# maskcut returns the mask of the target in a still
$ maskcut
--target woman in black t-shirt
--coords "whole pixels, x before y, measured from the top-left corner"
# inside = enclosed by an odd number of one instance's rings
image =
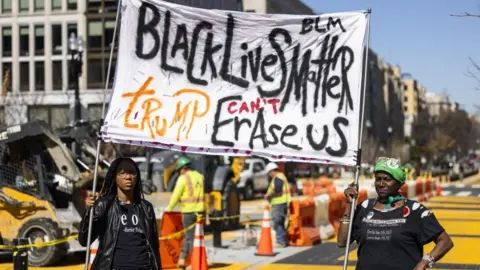
[[[453,246],[453,242],[438,221],[432,212],[420,203],[407,199],[400,195],[399,190],[405,182],[405,171],[400,165],[400,160],[382,157],[378,159],[375,168],[375,187],[378,195],[376,199],[367,200],[357,206],[354,215],[351,238],[351,242],[355,241],[359,244],[358,251],[358,260],[356,269],[363,270],[375,270],[379,269],[400,270],[422,269],[431,268],[435,262],[442,258]],[[352,184],[345,191],[348,204],[344,216],[341,220],[337,240],[338,245],[342,248],[346,246],[352,199],[358,195],[358,188]],[[423,246],[433,241],[436,245],[428,255],[423,256]]]
[[[129,158],[117,158],[111,165],[106,175],[98,200],[96,195],[89,195],[86,201],[87,210],[81,222],[78,239],[81,245],[86,245],[88,235],[89,209],[93,207],[93,219],[91,241],[99,239],[99,246],[91,270],[157,270],[162,269],[159,248],[159,240],[155,214],[152,204],[145,200],[143,195],[139,169],[135,162]]]

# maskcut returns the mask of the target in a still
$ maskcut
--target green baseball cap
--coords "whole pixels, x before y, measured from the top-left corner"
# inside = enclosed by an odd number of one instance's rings
[[[177,169],[177,171],[184,167],[186,165],[190,164],[190,160],[188,158],[184,157],[180,157],[177,161],[176,171]]]
[[[384,172],[390,175],[393,179],[401,184],[405,184],[406,178],[405,171],[401,164],[400,160],[394,158],[380,157],[379,159],[378,157],[375,167],[375,173],[378,172]]]

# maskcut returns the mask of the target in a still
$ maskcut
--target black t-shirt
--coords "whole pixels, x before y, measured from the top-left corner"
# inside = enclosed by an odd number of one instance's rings
[[[120,204],[120,206],[122,213],[119,221],[120,225],[117,242],[114,253],[113,264],[113,268],[130,269],[139,269],[139,267],[149,267],[149,253],[145,235],[141,228],[139,223],[140,221],[138,216],[133,211],[133,204]]]
[[[423,257],[423,246],[431,242],[444,230],[432,212],[418,202],[407,200],[405,205],[388,212],[380,210],[374,209],[375,200],[370,199],[357,206],[355,214],[352,235],[352,239],[359,244],[357,268],[359,270],[375,270],[379,269],[400,270],[412,270]]]

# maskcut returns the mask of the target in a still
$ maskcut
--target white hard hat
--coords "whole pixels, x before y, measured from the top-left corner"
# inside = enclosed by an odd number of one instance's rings
[[[267,173],[273,170],[274,170],[278,169],[278,165],[275,163],[272,162],[267,164],[265,169]]]

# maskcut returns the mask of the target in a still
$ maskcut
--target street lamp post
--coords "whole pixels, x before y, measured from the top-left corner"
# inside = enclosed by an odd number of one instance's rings
[[[392,154],[392,147],[393,137],[392,139],[393,128],[390,126],[389,125],[387,129],[388,135],[388,142],[389,156],[393,155]]]
[[[71,33],[69,39],[69,47],[71,56],[70,73],[70,80],[74,85],[74,94],[75,98],[74,111],[74,120],[77,124],[81,119],[81,108],[79,88],[79,79],[82,73],[82,58],[84,47],[84,42],[82,37],[76,37],[75,33]],[[80,154],[80,149],[79,145],[75,142],[75,153],[78,157]]]

